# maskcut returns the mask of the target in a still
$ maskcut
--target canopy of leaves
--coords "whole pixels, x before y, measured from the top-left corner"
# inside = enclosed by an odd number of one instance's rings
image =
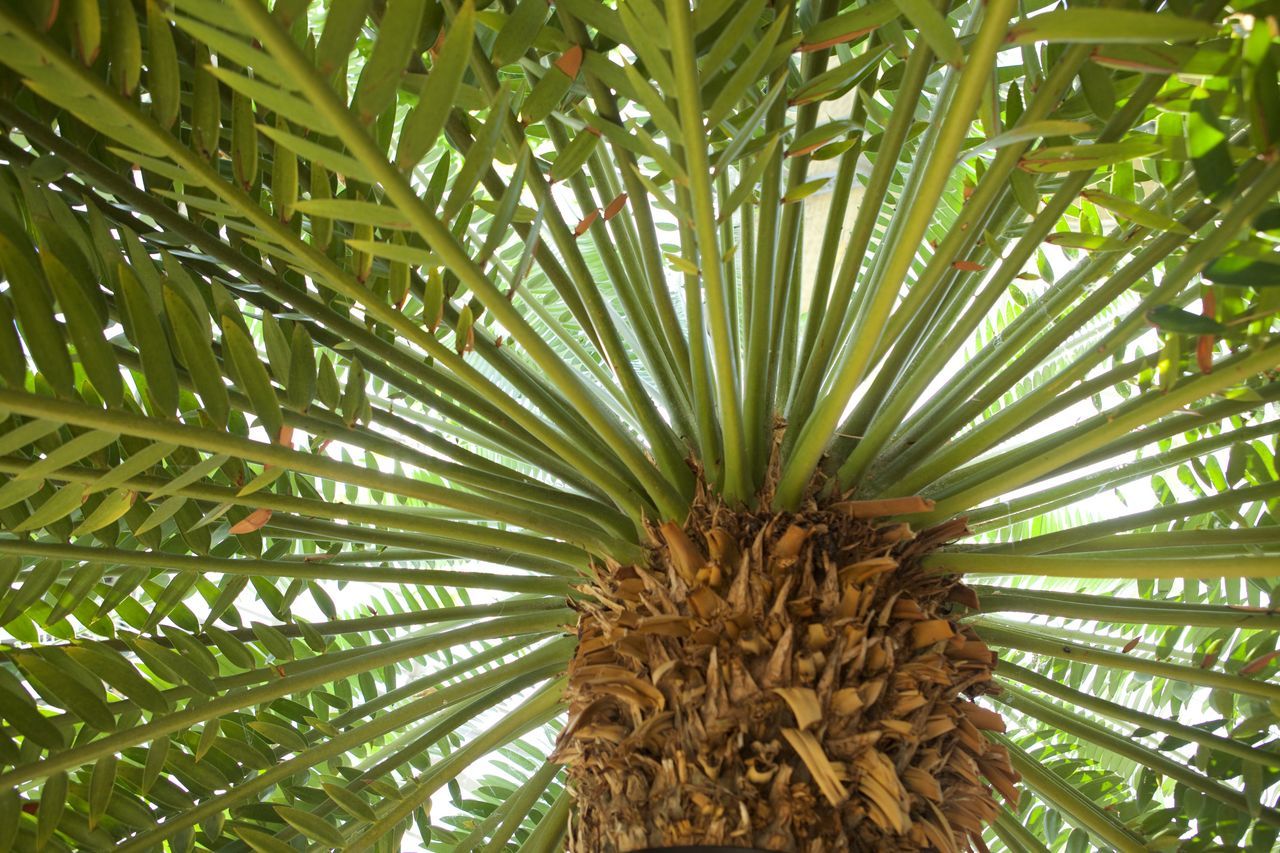
[[[401,850],[556,850],[571,804],[542,746],[559,719],[574,583],[595,559],[640,560],[645,522],[683,518],[700,480],[730,501],[789,509],[814,490],[934,501],[929,521],[967,514],[974,538],[932,558],[937,569],[985,577],[970,622],[1000,651],[1007,743],[1028,792],[988,832],[992,850],[1271,849],[1277,838],[1279,617],[1272,611],[1279,556],[1274,316],[1280,309],[1280,91],[1272,5],[1216,2],[1122,3],[661,0],[0,0],[0,781],[0,850]]]

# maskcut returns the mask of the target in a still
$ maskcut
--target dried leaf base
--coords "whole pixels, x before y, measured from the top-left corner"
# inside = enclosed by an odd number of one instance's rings
[[[982,736],[982,729],[1003,729],[1000,717],[970,700],[990,690],[994,656],[972,630],[947,619],[953,601],[972,601],[974,595],[955,580],[919,570],[918,558],[964,531],[960,520],[915,535],[908,525],[857,517],[865,507],[836,503],[792,514],[730,512],[710,499],[701,502],[683,529],[671,523],[655,530],[649,566],[605,566],[580,606],[579,647],[569,670],[570,718],[557,747],[578,802],[567,845],[579,853],[609,853],[689,845],[718,845],[778,851],[956,851],[983,848],[979,834],[998,809],[989,784],[1012,801],[1017,778],[1003,749]]]

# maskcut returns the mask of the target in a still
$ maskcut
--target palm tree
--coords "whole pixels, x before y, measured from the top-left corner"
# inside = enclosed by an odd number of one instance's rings
[[[764,850],[1271,850],[1279,837],[1280,616],[1272,608],[1280,551],[1275,315],[1280,309],[1280,92],[1272,6],[1192,0],[1142,3],[671,0],[0,0],[0,629],[0,850],[632,850],[702,844]]]

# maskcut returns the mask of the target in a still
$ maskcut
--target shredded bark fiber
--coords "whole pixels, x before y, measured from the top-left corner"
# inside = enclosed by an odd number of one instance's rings
[[[982,730],[1004,730],[1001,717],[971,700],[993,690],[994,655],[972,630],[947,618],[953,601],[976,605],[975,595],[953,578],[929,574],[918,568],[918,558],[965,532],[962,519],[915,534],[906,523],[869,519],[867,503],[809,504],[801,513],[733,512],[704,496],[683,528],[671,523],[651,530],[650,562],[644,566],[601,566],[579,609],[579,647],[569,670],[570,715],[554,756],[567,764],[578,807],[570,826],[568,849],[580,853],[609,853],[684,845],[723,845],[775,851],[984,851],[979,834],[998,810],[991,788],[1016,801],[1015,774],[1003,749],[983,736]]]

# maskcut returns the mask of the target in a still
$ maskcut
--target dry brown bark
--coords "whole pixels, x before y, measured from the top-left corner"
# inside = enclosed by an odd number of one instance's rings
[[[1013,801],[1017,777],[1003,749],[982,736],[983,729],[1003,730],[1001,717],[971,700],[995,689],[990,677],[995,657],[971,629],[948,618],[955,601],[976,606],[975,595],[956,580],[920,570],[918,558],[965,531],[961,520],[916,533],[906,523],[866,517],[876,509],[863,503],[810,503],[801,513],[733,512],[704,495],[683,527],[671,523],[652,529],[651,561],[643,566],[601,566],[580,607],[579,648],[569,670],[570,715],[555,756],[566,763],[578,805],[568,833],[570,851],[606,853],[683,845],[724,845],[775,851],[956,851],[982,847],[979,833],[998,810],[991,788]]]

